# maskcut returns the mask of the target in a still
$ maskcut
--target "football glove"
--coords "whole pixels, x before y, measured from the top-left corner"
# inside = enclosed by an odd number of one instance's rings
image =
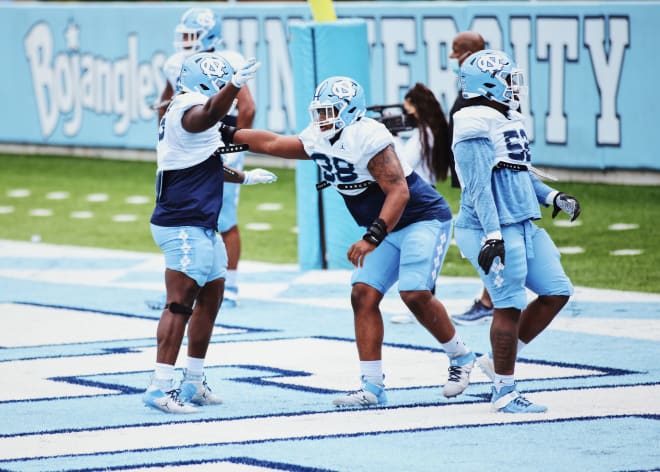
[[[256,74],[256,70],[260,67],[260,63],[256,61],[256,58],[250,58],[245,66],[235,72],[231,79],[232,84],[236,87],[239,88],[243,87],[248,81],[254,78]]]
[[[571,222],[576,220],[580,214],[581,210],[580,205],[578,201],[575,197],[568,195],[560,191],[553,199],[553,204],[554,208],[552,214],[553,220],[561,210],[562,211],[569,215]]]
[[[277,180],[277,176],[273,173],[264,169],[258,168],[248,171],[244,171],[244,179],[243,184],[246,185],[262,184],[275,182]]]
[[[504,241],[501,239],[487,239],[483,245],[478,256],[478,265],[482,268],[486,275],[488,274],[496,257],[500,257],[500,261],[503,265],[505,261],[505,250]]]

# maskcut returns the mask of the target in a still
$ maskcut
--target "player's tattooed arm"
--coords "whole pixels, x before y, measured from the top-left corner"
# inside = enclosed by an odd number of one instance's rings
[[[407,182],[400,162],[396,154],[392,145],[389,145],[373,157],[368,164],[369,171],[386,195],[379,217],[386,223],[388,232],[394,228],[399,220],[409,199],[409,192]]]

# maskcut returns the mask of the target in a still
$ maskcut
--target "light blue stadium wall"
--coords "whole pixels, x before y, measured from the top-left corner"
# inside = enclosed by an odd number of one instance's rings
[[[653,139],[660,128],[660,107],[654,93],[660,66],[656,58],[660,45],[660,1],[557,2],[430,2],[338,2],[335,6],[339,19],[361,19],[366,26],[366,38],[340,48],[342,60],[324,63],[318,77],[343,72],[368,84],[370,104],[400,103],[407,89],[418,80],[429,85],[447,110],[456,96],[456,78],[447,63],[453,37],[460,31],[471,29],[481,32],[491,47],[509,52],[527,74],[531,98],[526,104],[534,164],[579,169],[645,169],[660,172],[660,161]],[[164,83],[161,67],[172,50],[172,30],[190,2],[41,3],[0,3],[0,55],[3,65],[0,83],[3,112],[0,143],[154,149],[156,140],[155,114],[149,105],[157,100]],[[301,37],[300,52],[290,53],[291,34],[303,33],[312,16],[308,4],[300,2],[212,3],[223,19],[223,33],[228,46],[263,62],[257,78],[250,86],[258,105],[255,127],[293,134],[308,120],[304,97],[311,98],[310,74],[303,72],[310,57]],[[299,168],[299,201],[300,261],[305,268],[321,267],[317,219],[306,214],[316,196],[310,181],[316,169],[309,163]],[[358,230],[342,223],[337,227],[348,233],[328,237],[328,262],[331,267],[345,266],[345,249]],[[323,191],[323,206],[330,211],[326,228],[334,227],[333,212],[341,213],[342,205],[335,191]],[[352,57],[362,57],[366,48],[368,74],[362,77],[365,64],[354,64]]]
[[[455,97],[455,77],[446,64],[452,38],[459,30],[472,29],[482,32],[491,47],[502,48],[512,54],[529,75],[531,101],[525,110],[531,117],[534,163],[571,168],[660,170],[660,160],[648,139],[649,131],[660,129],[659,105],[652,94],[660,68],[654,57],[659,48],[660,1],[560,2],[487,2],[340,2],[335,5],[339,18],[362,18],[367,22],[371,77],[371,104],[399,102],[408,87],[418,80],[427,83],[447,108]],[[5,118],[0,129],[0,142],[154,149],[156,120],[148,105],[156,99],[164,82],[160,67],[172,50],[172,30],[182,12],[191,4],[183,2],[49,3],[12,2],[0,4],[0,39],[3,68],[0,83]],[[283,132],[295,132],[295,88],[292,71],[296,58],[288,55],[289,25],[312,18],[306,2],[213,3],[223,20],[224,35],[229,46],[259,57],[263,66],[251,87],[258,101],[257,126]]]

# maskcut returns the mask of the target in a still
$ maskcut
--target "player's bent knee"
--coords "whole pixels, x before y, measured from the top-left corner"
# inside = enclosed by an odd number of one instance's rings
[[[165,309],[169,309],[170,313],[179,314],[186,316],[191,316],[193,312],[192,308],[188,306],[176,302],[172,302],[165,305]]]

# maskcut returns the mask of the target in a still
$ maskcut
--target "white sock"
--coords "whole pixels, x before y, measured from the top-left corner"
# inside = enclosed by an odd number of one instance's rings
[[[237,287],[237,270],[228,270],[226,275],[225,282],[225,286],[228,287]]]
[[[161,363],[155,363],[154,373],[151,382],[152,386],[165,391],[169,390],[171,388],[174,378],[175,369],[174,365],[165,364]]]
[[[383,385],[382,361],[378,360],[376,361],[360,361],[360,368],[361,376],[368,382],[377,385]]]
[[[453,338],[449,341],[445,343],[441,343],[442,347],[450,358],[454,358],[459,357],[466,354],[470,352],[466,345],[462,341],[457,331]]]
[[[187,359],[186,377],[197,377],[201,378],[204,374],[204,358],[196,358],[188,356]]]
[[[502,375],[495,373],[493,377],[493,383],[497,392],[500,392],[501,389],[506,386],[513,386],[515,382],[514,375]]]

